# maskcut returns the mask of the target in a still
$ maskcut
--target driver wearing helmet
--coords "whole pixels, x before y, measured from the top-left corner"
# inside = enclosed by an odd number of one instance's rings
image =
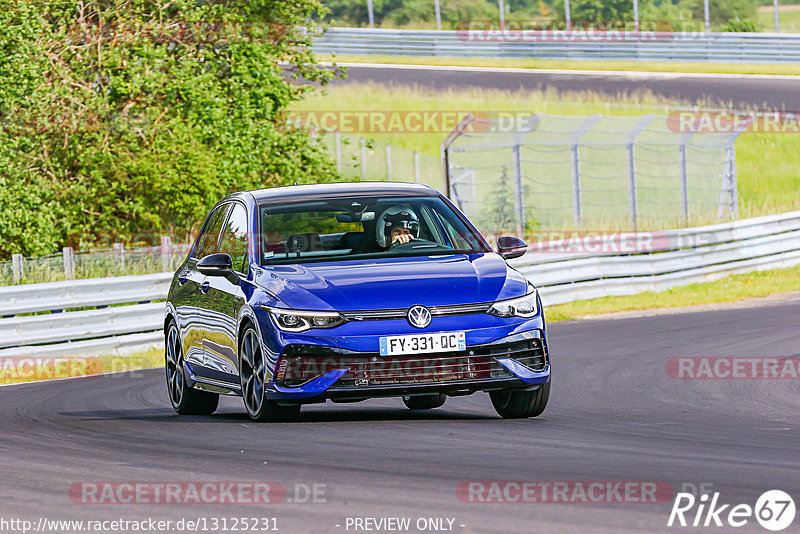
[[[376,222],[376,231],[377,243],[382,249],[387,250],[393,246],[407,243],[419,237],[420,226],[418,217],[413,210],[399,206],[393,206],[383,211]]]

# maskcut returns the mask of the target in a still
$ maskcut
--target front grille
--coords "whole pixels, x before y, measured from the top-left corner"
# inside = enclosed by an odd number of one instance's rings
[[[546,366],[546,358],[540,340],[534,339],[501,345],[488,345],[469,347],[467,351],[390,357],[381,356],[377,353],[365,353],[349,352],[331,348],[299,345],[288,346],[278,365],[275,375],[276,382],[282,386],[288,387],[301,385],[332,370],[346,368],[350,370],[331,388],[349,388],[363,386],[378,386],[412,384],[432,384],[455,381],[466,381],[499,378],[509,378],[513,376],[498,362],[497,358],[512,358],[534,371],[543,371]]]
[[[360,311],[346,311],[342,312],[343,316],[349,320],[355,321],[376,320],[405,319],[408,312],[408,308],[399,308],[395,309],[374,310]],[[478,303],[476,304],[471,304],[439,306],[430,306],[428,309],[433,317],[444,316],[486,313],[493,303]]]

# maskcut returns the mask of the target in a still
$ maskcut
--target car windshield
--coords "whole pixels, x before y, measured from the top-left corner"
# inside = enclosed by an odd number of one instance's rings
[[[283,205],[259,205],[261,221],[261,264],[297,263],[368,258],[491,252],[485,242],[454,210],[438,197],[360,197],[344,199],[319,200]]]

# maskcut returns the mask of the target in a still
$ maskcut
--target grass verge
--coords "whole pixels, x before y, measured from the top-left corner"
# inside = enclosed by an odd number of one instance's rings
[[[86,356],[24,357],[0,358],[0,385],[56,379],[84,377],[104,373],[131,371],[163,367],[164,363],[164,357],[163,348],[157,347],[149,350],[124,356],[114,355]]]
[[[367,56],[339,55],[334,56],[321,54],[317,57],[322,61],[334,61],[338,63],[369,63],[480,67],[571,70],[617,71],[638,71],[676,73],[741,74],[772,75],[800,75],[800,64],[753,64],[694,62],[621,61],[569,60],[472,58],[415,56],[371,55]]]
[[[546,317],[549,322],[580,319],[607,313],[664,308],[673,308],[709,304],[734,302],[800,290],[800,266],[787,268],[732,275],[718,281],[681,286],[660,292],[646,292],[629,296],[609,297],[550,306],[546,310]]]

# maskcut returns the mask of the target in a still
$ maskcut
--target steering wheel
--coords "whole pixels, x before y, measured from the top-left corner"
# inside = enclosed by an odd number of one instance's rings
[[[393,242],[389,249],[390,250],[403,250],[408,249],[417,248],[421,245],[433,245],[440,246],[436,243],[428,240],[417,238],[419,239],[413,239],[406,243]],[[423,247],[426,248],[435,248],[433,247]]]

